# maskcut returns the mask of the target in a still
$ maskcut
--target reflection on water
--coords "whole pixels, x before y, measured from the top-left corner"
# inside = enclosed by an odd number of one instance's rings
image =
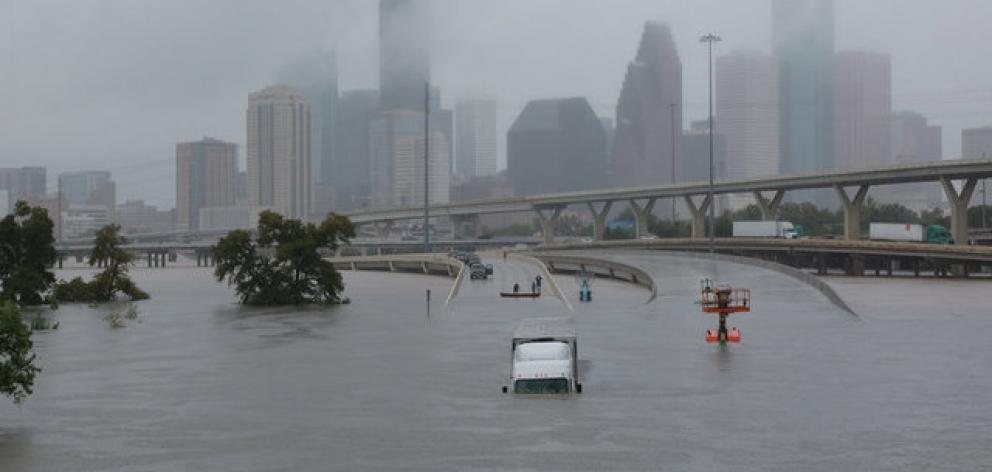
[[[508,302],[498,299],[498,289],[533,277],[534,267],[499,260],[491,282],[466,282],[453,304],[443,305],[451,279],[399,274],[345,273],[351,305],[298,308],[248,308],[236,306],[230,289],[213,281],[208,270],[185,268],[135,270],[137,281],[155,297],[138,305],[140,322],[112,331],[101,318],[116,307],[63,306],[55,315],[61,329],[37,334],[36,345],[43,368],[35,393],[20,409],[0,400],[0,461],[2,471],[343,470],[658,470],[926,470],[936,467],[974,471],[992,462],[986,442],[992,430],[992,413],[985,407],[992,380],[980,375],[992,361],[986,337],[991,321],[982,317],[853,322],[816,292],[783,275],[728,264],[642,256],[632,262],[649,268],[659,283],[659,299],[646,306],[644,290],[599,279],[593,303],[573,303],[579,330],[580,370],[585,393],[561,398],[524,398],[500,393],[510,371],[509,339],[517,319],[570,314],[554,297]],[[719,270],[720,280],[754,289],[754,312],[733,316],[745,335],[741,345],[706,345],[702,331],[715,326],[716,317],[698,312],[698,279]],[[434,293],[430,320],[425,319],[424,290]],[[561,288],[577,301],[575,283],[563,276]]]

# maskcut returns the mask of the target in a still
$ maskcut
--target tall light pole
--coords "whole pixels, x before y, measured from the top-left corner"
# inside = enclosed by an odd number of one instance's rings
[[[713,43],[721,41],[721,38],[711,33],[700,37],[700,42],[707,43],[708,49],[709,83],[709,188],[708,192],[709,212],[709,251],[711,254],[715,252],[715,212],[714,189],[714,164],[713,160],[714,142],[713,134],[714,130],[713,99],[713,62],[712,57]]]
[[[671,165],[671,182],[674,186],[676,182],[676,162],[677,158],[676,139],[676,124],[675,119],[676,115],[675,111],[678,104],[674,103],[669,104],[670,111],[671,131],[671,156],[672,160]],[[673,230],[677,231],[677,198],[672,198],[672,216]],[[678,124],[680,130],[681,123]],[[675,236],[678,236],[677,232]]]
[[[424,120],[424,220],[423,224],[424,236],[424,253],[430,253],[429,214],[429,152],[430,148],[429,143],[430,135],[429,130],[430,108],[430,84],[428,81],[425,85]]]

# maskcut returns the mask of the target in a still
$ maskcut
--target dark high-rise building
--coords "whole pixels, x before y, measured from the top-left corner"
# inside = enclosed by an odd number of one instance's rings
[[[510,128],[507,139],[508,178],[516,196],[591,189],[605,186],[606,133],[599,119],[585,98],[535,100],[528,103]]]
[[[379,92],[375,90],[356,90],[343,93],[339,99],[336,129],[335,154],[339,166],[332,179],[335,196],[335,208],[340,211],[347,211],[368,206],[371,193],[370,186],[371,171],[370,166],[370,125],[376,118],[380,109]]]
[[[278,83],[288,85],[300,91],[306,98],[311,107],[311,130],[312,176],[315,182],[324,185],[333,185],[334,175],[344,167],[335,160],[335,124],[338,95],[338,84],[336,58],[334,51],[313,51],[299,57],[294,61],[282,68],[277,77]]]
[[[668,24],[648,22],[645,26],[635,60],[629,64],[616,109],[616,128],[611,158],[612,174],[616,185],[656,185],[672,182],[672,163],[678,148],[682,119],[682,67]]]
[[[810,173],[834,168],[834,36],[834,0],[772,0],[773,52],[779,63],[779,107],[780,171],[787,174]],[[832,192],[800,191],[791,193],[790,197],[796,200],[814,200],[822,204],[837,204]]]
[[[199,141],[176,144],[176,212],[177,216],[176,229],[199,229],[200,211],[205,208],[231,206],[235,204],[237,165],[237,145],[211,138],[205,138]]]
[[[415,110],[424,110],[425,85],[430,81],[429,27],[428,6],[423,0],[380,0],[379,7],[380,88],[381,105],[384,110],[402,109]]]

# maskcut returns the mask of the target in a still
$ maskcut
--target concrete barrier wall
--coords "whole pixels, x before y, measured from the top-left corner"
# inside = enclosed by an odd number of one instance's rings
[[[650,291],[649,303],[657,296],[657,287],[652,277],[646,272],[634,266],[611,260],[592,257],[553,254],[538,252],[531,255],[545,264],[550,272],[558,272],[573,273],[579,271],[589,271],[599,276],[612,278],[636,284],[644,287]]]
[[[417,273],[454,277],[458,276],[463,267],[461,262],[442,254],[409,254],[405,255],[365,256],[341,257],[327,258],[337,270],[364,270],[398,272]]]
[[[818,290],[836,306],[856,317],[857,313],[847,305],[845,301],[825,282],[815,275],[790,266],[756,258],[721,254],[714,254],[684,251],[659,251],[675,256],[702,259],[722,261],[754,266],[778,272],[795,278]]]

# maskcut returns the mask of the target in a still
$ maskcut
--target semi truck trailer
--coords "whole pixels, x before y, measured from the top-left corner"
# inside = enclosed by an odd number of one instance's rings
[[[878,223],[872,222],[869,227],[869,239],[873,240],[904,241],[939,244],[948,244],[952,242],[951,236],[948,230],[942,226],[938,225],[907,224],[901,223]]]
[[[733,237],[770,238],[775,238],[796,239],[802,237],[801,230],[790,222],[786,221],[735,221],[733,224]]]

